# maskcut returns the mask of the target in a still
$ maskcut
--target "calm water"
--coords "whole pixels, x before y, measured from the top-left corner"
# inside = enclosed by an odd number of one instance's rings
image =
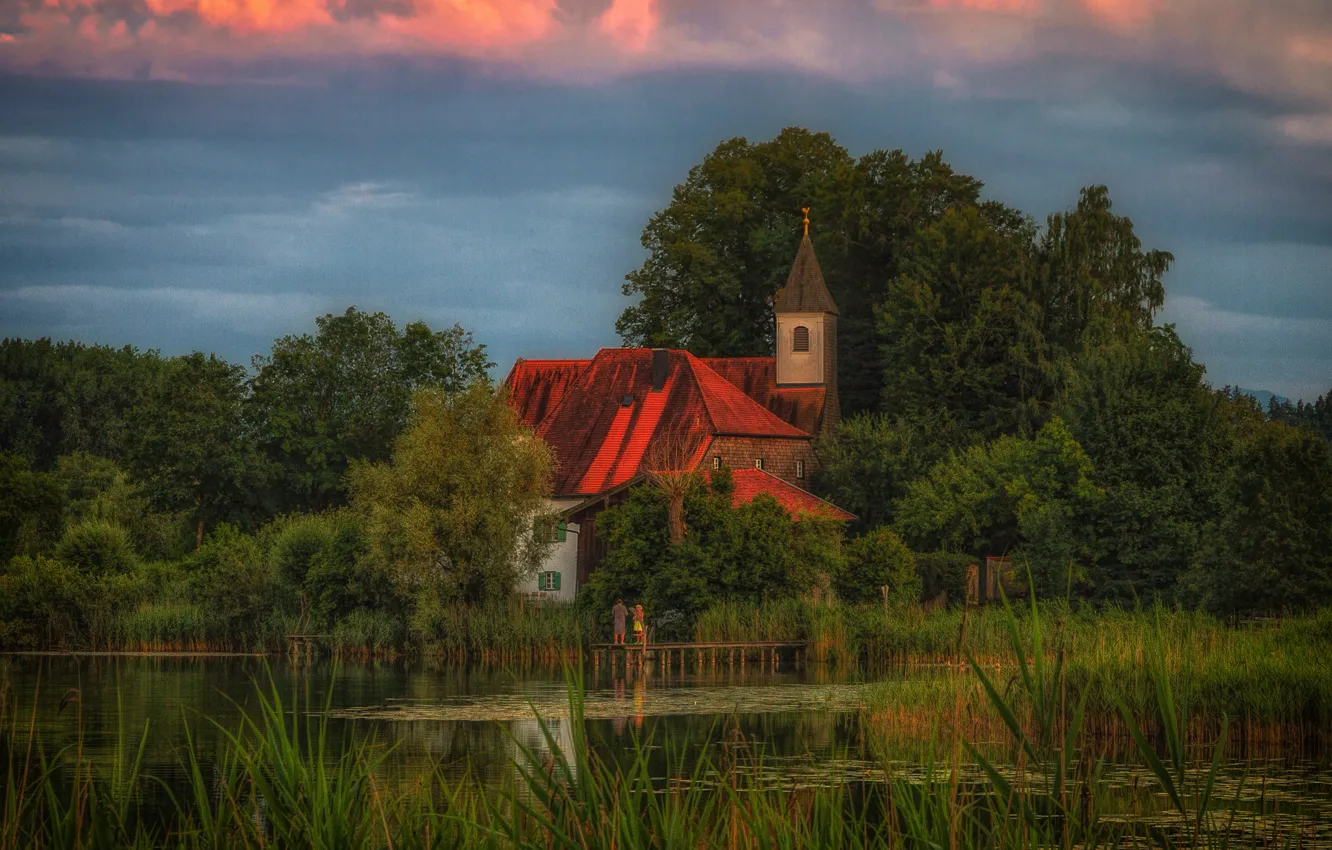
[[[203,753],[211,751],[226,730],[235,730],[245,712],[257,717],[260,691],[278,693],[288,708],[299,702],[302,713],[329,714],[332,730],[388,749],[387,769],[405,778],[433,768],[455,777],[467,771],[495,784],[512,775],[516,741],[541,750],[545,745],[535,716],[544,717],[558,740],[568,740],[568,684],[560,670],[465,669],[427,662],[293,664],[279,658],[136,656],[0,656],[0,679],[7,680],[9,705],[26,723],[35,710],[36,733],[48,752],[77,743],[80,727],[85,754],[110,760],[118,747],[137,747],[146,727],[145,771],[170,781],[183,779],[182,754],[188,730]],[[590,733],[610,747],[649,735],[655,745],[706,747],[738,731],[770,755],[818,762],[860,752],[855,708],[864,686],[856,677],[819,671],[762,671],[752,664],[742,672],[695,673],[588,670],[584,682]],[[59,709],[72,688],[80,697]]]
[[[256,681],[267,694],[274,686],[289,708],[298,701],[304,714],[328,714],[334,732],[385,749],[385,778],[409,780],[432,768],[455,778],[467,772],[495,786],[514,776],[516,741],[539,751],[546,747],[533,713],[546,718],[558,742],[568,741],[568,687],[561,671],[468,670],[427,662],[295,665],[280,659],[241,657],[136,657],[0,656],[0,688],[7,685],[9,706],[26,724],[34,716],[37,736],[48,753],[76,743],[81,728],[84,753],[109,762],[120,751],[130,757],[147,728],[144,771],[172,785],[183,785],[182,755],[188,727],[205,761],[227,729],[236,729],[244,712],[258,715]],[[587,670],[584,683],[590,737],[609,753],[627,753],[635,734],[658,746],[652,768],[663,777],[671,772],[664,751],[716,747],[739,734],[757,746],[774,782],[814,785],[834,777],[872,780],[883,777],[882,764],[869,755],[862,741],[856,706],[867,684],[860,677],[821,669],[769,671],[751,665],[743,671],[661,672]],[[1240,791],[1250,814],[1266,823],[1293,822],[1309,846],[1332,846],[1332,775],[1323,756],[1291,753],[1227,762],[1220,793]],[[1137,766],[1110,764],[1105,771],[1109,790],[1126,816],[1149,819],[1164,806],[1149,776]],[[900,777],[920,773],[908,754],[891,766]],[[72,688],[80,697],[59,709]]]

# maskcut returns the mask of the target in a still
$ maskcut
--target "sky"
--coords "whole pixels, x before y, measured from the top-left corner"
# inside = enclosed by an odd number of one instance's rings
[[[355,306],[437,326],[461,323],[486,345],[502,376],[516,357],[584,356],[617,343],[613,321],[628,303],[619,284],[644,259],[639,233],[695,163],[726,138],[768,139],[788,125],[829,132],[853,154],[899,147],[915,157],[938,148],[955,168],[985,180],[987,194],[1037,219],[1075,204],[1080,186],[1106,183],[1118,213],[1131,217],[1145,245],[1174,253],[1162,321],[1174,322],[1212,381],[1310,399],[1332,388],[1332,0],[127,0],[0,0],[0,336],[49,337],[160,349],[165,355],[204,349],[245,364],[280,335],[312,331],[314,316]]]

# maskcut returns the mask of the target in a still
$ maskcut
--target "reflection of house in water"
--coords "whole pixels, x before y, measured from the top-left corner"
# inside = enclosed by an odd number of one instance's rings
[[[576,761],[573,754],[572,722],[567,718],[546,718],[540,722],[534,718],[522,720],[510,721],[508,727],[511,738],[508,743],[515,766],[525,763],[525,757],[517,745],[524,747],[538,758],[542,764],[553,767],[555,754],[541,728],[541,722],[545,723],[546,729],[555,745],[564,753],[575,779],[577,775]]]
[[[596,514],[627,497],[629,488],[645,478],[656,450],[670,456],[667,469],[704,471],[726,467],[734,470],[737,504],[767,493],[797,517],[812,514],[847,520],[853,517],[805,491],[818,461],[812,446],[817,436],[833,428],[841,417],[837,391],[837,307],[828,291],[807,231],[799,246],[788,281],[775,300],[775,351],[771,357],[700,358],[687,351],[662,349],[603,349],[590,359],[518,360],[504,383],[519,419],[552,447],[557,465],[550,509],[561,517],[549,531],[555,546],[528,593],[550,599],[571,600],[605,555],[605,542],[596,532]]]

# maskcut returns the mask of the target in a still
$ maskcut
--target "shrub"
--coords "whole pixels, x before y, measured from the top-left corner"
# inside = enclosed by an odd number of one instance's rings
[[[967,568],[971,565],[977,563],[977,559],[969,555],[944,552],[916,553],[917,572],[922,582],[922,599],[928,600],[946,592],[950,603],[955,604],[965,602],[966,594]]]
[[[61,561],[87,575],[94,576],[130,573],[139,561],[130,542],[128,533],[120,526],[101,520],[88,520],[68,527],[55,549],[55,555]]]
[[[78,634],[82,625],[82,608],[90,591],[90,580],[87,575],[58,560],[41,556],[33,557],[20,556],[12,559],[0,574],[0,645],[15,647],[34,647],[66,644]]]
[[[881,599],[886,586],[889,599],[901,602],[913,602],[920,599],[922,582],[917,572],[916,557],[898,537],[886,528],[878,528],[852,541],[848,546],[844,566],[837,577],[836,589],[840,597],[850,602],[866,602]]]
[[[276,528],[269,551],[273,562],[282,578],[297,588],[303,584],[315,558],[332,543],[335,531],[329,519],[323,515],[296,515],[273,524]]]
[[[294,595],[280,584],[276,571],[256,540],[227,524],[221,524],[199,549],[187,561],[190,571],[191,595],[202,607],[208,617],[210,634],[219,634],[251,646],[269,636],[268,631],[294,607]]]

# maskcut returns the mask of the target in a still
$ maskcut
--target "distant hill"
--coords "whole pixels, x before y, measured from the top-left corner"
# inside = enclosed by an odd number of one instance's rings
[[[1288,398],[1277,395],[1267,390],[1256,390],[1239,387],[1237,387],[1238,392],[1248,395],[1256,399],[1265,411],[1274,397],[1281,404],[1289,402]]]

